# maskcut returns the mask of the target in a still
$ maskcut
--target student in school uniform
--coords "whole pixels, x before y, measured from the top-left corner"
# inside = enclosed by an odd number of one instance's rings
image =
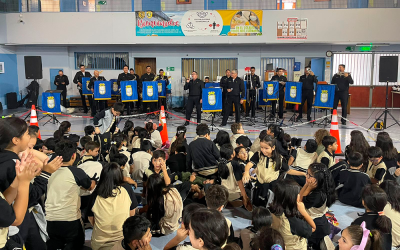
[[[204,205],[197,203],[192,203],[185,206],[182,212],[182,221],[181,226],[177,231],[177,232],[176,236],[172,239],[165,245],[164,250],[176,249],[179,250],[194,250],[196,249],[191,246],[190,242],[184,242],[183,244],[179,244],[183,241],[189,236],[189,224],[191,220],[192,215],[201,209],[206,207]]]
[[[219,130],[217,134],[215,139],[213,141],[219,151],[221,146],[227,143],[230,143],[230,138],[229,133],[223,130]]]
[[[301,190],[299,196],[299,200],[303,202],[307,212],[314,221],[316,229],[308,239],[308,246],[314,249],[320,249],[320,243],[325,237],[331,233],[330,224],[325,215],[329,208],[336,200],[335,186],[330,172],[324,164],[320,163],[312,163],[307,170],[307,178],[306,183]]]
[[[127,150],[127,146],[126,148],[127,143],[127,139],[126,135],[122,134],[123,133],[113,134],[112,139],[111,146],[109,150],[109,153],[105,158],[107,162],[111,162],[115,155],[120,153],[121,154],[125,155],[127,157],[127,161],[123,169],[123,173],[125,177],[130,177],[130,173],[132,172],[131,164],[132,166],[133,162],[131,159],[131,154]]]
[[[303,173],[305,174],[303,175],[287,175],[287,178],[291,178],[295,180],[300,186],[304,186],[306,182],[306,175],[308,168],[311,164],[316,162],[318,156],[316,152],[318,146],[315,140],[313,139],[309,139],[306,143],[304,147],[304,148],[293,149],[291,155],[289,159],[288,165],[292,167],[291,168]]]
[[[140,151],[136,152],[132,154],[133,164],[132,178],[138,181],[142,181],[144,172],[149,168],[153,152],[152,153],[153,147],[149,140],[143,140],[142,145],[141,143]]]
[[[350,224],[355,225],[360,225],[365,221],[366,228],[370,230],[377,230],[380,232],[382,241],[381,249],[386,250],[392,250],[392,222],[389,217],[385,216],[384,209],[388,202],[386,194],[384,190],[377,185],[371,184],[373,185],[368,185],[364,188],[362,196],[362,201],[366,212],[356,219]]]
[[[250,149],[250,151],[254,153],[260,150],[260,140],[266,136],[267,134],[267,130],[262,130],[259,135],[255,140],[252,145]]]
[[[381,184],[384,180],[384,178],[386,174],[387,169],[385,164],[383,160],[382,150],[378,147],[370,147],[368,150],[369,159],[369,163],[367,168],[366,173],[370,178],[372,184]]]
[[[83,170],[72,165],[76,158],[76,144],[66,140],[57,143],[55,152],[58,156],[62,156],[63,160],[62,167],[59,169],[50,177],[48,182],[47,197],[45,204],[46,211],[47,229],[50,239],[46,242],[48,250],[65,249],[78,249],[83,246],[85,237],[81,221],[80,202],[80,192],[81,188],[91,190],[95,187],[98,176],[94,175],[91,179]]]
[[[71,123],[68,121],[62,121],[60,125],[58,130],[55,131],[53,135],[56,140],[67,139],[70,131],[71,129]]]
[[[342,169],[340,172],[339,186],[337,188],[338,197],[339,201],[345,204],[356,207],[363,207],[361,198],[363,190],[365,186],[371,183],[369,176],[364,172],[360,171],[362,170],[364,161],[363,157],[360,153],[356,152],[352,152],[347,156],[347,160],[350,167],[349,169]]]
[[[136,215],[128,218],[124,223],[122,229],[123,235],[123,239],[115,244],[111,250],[130,250],[142,248],[144,250],[152,249],[149,245],[152,237],[151,230],[150,231],[151,224],[149,220],[142,216]]]
[[[385,215],[391,219],[392,225],[392,247],[399,248],[400,246],[400,186],[397,182],[390,180],[386,180],[379,185],[384,190],[387,195],[388,202],[383,211],[384,211]]]
[[[223,208],[227,205],[229,197],[229,192],[227,188],[221,185],[215,184],[217,185],[212,185],[206,192],[205,198],[207,206],[208,209],[212,210],[216,210],[222,213]],[[228,218],[225,218],[229,231],[228,236],[227,243],[232,242],[234,242],[234,232],[233,228],[232,223]]]
[[[376,147],[377,147],[381,148],[382,152],[383,159],[382,160],[385,164],[387,170],[385,176],[384,175],[384,180],[395,180],[397,176],[395,174],[396,170],[400,167],[397,164],[397,154],[398,154],[397,150],[394,146],[392,140],[387,132],[382,131],[378,133],[376,143]]]
[[[260,140],[260,151],[255,153],[246,166],[243,175],[242,180],[244,184],[248,183],[250,180],[250,169],[254,168],[257,176],[256,178],[255,191],[253,195],[253,204],[257,206],[263,206],[267,205],[267,199],[269,196],[269,190],[272,191],[275,184],[277,180],[282,174],[286,172],[291,175],[302,174],[297,171],[289,168],[287,164],[285,159],[279,154],[276,148],[276,139],[271,137],[267,135],[267,136]]]
[[[272,228],[280,232],[284,239],[286,249],[297,250],[307,250],[307,240],[316,229],[315,223],[311,217],[307,212],[304,203],[299,200],[300,186],[293,180],[287,179],[278,181],[274,189],[274,199],[270,207],[270,210],[273,215]]]
[[[184,126],[178,126],[177,129],[176,135],[172,138],[170,147],[168,150],[168,154],[171,156],[176,153],[175,152],[176,148],[181,146],[182,144],[185,148],[185,152],[188,152],[188,146],[186,138],[186,127]]]
[[[162,146],[162,139],[159,131],[153,127],[153,123],[151,122],[147,122],[145,126],[145,128],[149,134],[150,135],[150,139],[154,141],[154,144],[155,148],[160,149]]]
[[[335,163],[335,152],[338,146],[336,138],[332,136],[326,136],[322,139],[322,143],[325,148],[325,150],[320,154],[319,155],[317,159],[317,163],[321,163],[325,164],[328,168],[329,170]]]
[[[220,157],[220,153],[216,146],[210,139],[210,131],[207,124],[199,124],[196,128],[196,134],[200,137],[189,144],[189,150],[187,153],[187,169],[192,169],[192,171],[199,175],[203,177],[210,178],[216,178],[217,173],[218,169],[217,164],[218,160]]]
[[[82,169],[88,176],[92,176],[95,174],[100,177],[101,172],[103,168],[103,165],[99,162],[97,160],[100,148],[100,144],[96,142],[92,141],[90,141],[85,144],[85,153],[81,159],[78,163],[78,168]]]
[[[272,215],[268,208],[262,207],[256,207],[252,212],[252,221],[251,223],[252,225],[240,231],[240,237],[242,244],[243,245],[242,250],[251,250],[251,245],[254,244],[253,240],[257,235],[262,228],[265,227],[269,228],[272,224]]]
[[[126,135],[128,139],[127,140],[128,143],[127,144],[128,151],[132,152],[132,140],[135,134],[134,131],[134,123],[131,121],[129,120],[125,122],[124,127],[122,133]]]
[[[330,134],[328,130],[324,129],[319,129],[314,133],[314,137],[317,142],[318,146],[317,151],[316,151],[319,156],[325,149],[324,145],[322,143],[323,138],[326,136],[330,136]]]
[[[166,166],[165,153],[165,152],[161,150],[157,150],[153,152],[153,153],[149,168],[144,171],[143,178],[143,182],[145,183],[152,174],[158,174],[162,177],[164,181],[166,186],[168,186],[172,183],[170,178],[171,174],[171,173],[170,169]]]
[[[115,162],[106,164],[102,171],[100,180],[94,193],[93,198],[89,206],[90,208],[88,212],[89,220],[93,226],[93,230],[91,242],[91,246],[93,250],[105,250],[110,249],[119,241],[123,239],[122,227],[126,219],[135,215],[135,210],[138,204],[132,189],[129,184],[124,182],[122,172],[119,165]]]
[[[147,209],[146,216],[151,222],[151,228],[152,234],[161,235],[165,235],[170,234],[175,231],[179,228],[179,223],[182,213],[183,207],[183,203],[181,195],[178,190],[174,187],[170,185],[166,185],[164,178],[158,174],[153,174],[148,177],[146,185],[147,203]]]
[[[186,147],[183,145],[179,145],[178,147],[174,147],[174,154],[170,155],[166,163],[167,167],[168,166],[172,173],[192,172],[191,171],[191,169],[187,169],[186,160],[187,155],[186,151]]]
[[[233,148],[236,148],[236,141],[239,137],[244,136],[245,136],[245,132],[241,123],[233,123],[231,126],[231,130],[233,134],[230,138],[230,141]]]

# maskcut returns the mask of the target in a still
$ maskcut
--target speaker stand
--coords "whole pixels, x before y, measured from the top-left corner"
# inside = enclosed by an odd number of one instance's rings
[[[384,116],[383,123],[383,129],[389,128],[395,125],[396,123],[399,127],[400,125],[400,124],[394,117],[390,112],[387,107],[388,103],[389,96],[388,95],[388,84],[389,82],[387,80],[386,85],[386,94],[385,109],[381,114],[372,124],[369,128],[368,130],[370,130],[378,120],[380,120],[381,117]],[[389,114],[391,116],[395,123],[387,127],[387,115]]]

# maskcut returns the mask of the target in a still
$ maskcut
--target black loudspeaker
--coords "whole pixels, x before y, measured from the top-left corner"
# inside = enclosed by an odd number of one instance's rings
[[[17,96],[16,92],[11,92],[6,94],[7,106],[8,109],[16,109],[18,106],[17,100]]]
[[[379,82],[397,82],[398,80],[398,56],[381,56],[380,58],[379,71]]]
[[[25,73],[26,79],[41,79],[43,78],[42,73],[42,65],[41,56],[24,56],[25,69]]]

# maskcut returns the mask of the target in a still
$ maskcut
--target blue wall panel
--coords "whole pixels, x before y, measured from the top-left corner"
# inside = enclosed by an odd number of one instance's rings
[[[6,109],[7,107],[6,98],[6,94],[10,92],[16,92],[18,97],[19,97],[18,79],[17,68],[17,58],[16,54],[0,54],[0,62],[4,62],[4,67],[5,73],[1,74],[0,75],[0,101],[3,105],[3,108]]]

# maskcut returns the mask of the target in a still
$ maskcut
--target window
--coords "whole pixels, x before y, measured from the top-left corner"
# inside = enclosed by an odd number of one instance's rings
[[[129,53],[127,52],[110,53],[110,52],[105,53],[99,52],[92,52],[90,53],[82,52],[75,53],[76,69],[79,69],[80,65],[84,65],[88,69],[103,69],[118,70],[122,70],[125,65],[128,65],[129,59]]]
[[[198,78],[204,81],[204,79],[207,75],[210,79],[210,82],[217,81],[217,76],[224,76],[226,68],[232,70],[237,68],[238,62],[238,58],[206,58],[208,59],[202,58],[183,58],[182,61],[182,77],[190,77],[191,73],[195,70],[198,74]]]
[[[293,70],[295,59],[296,58],[262,58],[261,61],[261,66],[262,72],[263,72],[267,71],[268,65],[271,65],[272,63],[272,69],[275,70],[277,69],[275,68],[282,68],[287,71],[287,79],[290,81],[294,80],[293,79]],[[271,79],[264,79],[264,81],[268,81]]]
[[[350,73],[354,81],[354,85],[363,86],[367,86],[371,85],[371,75],[372,57],[372,53],[335,53],[333,56],[333,66],[332,70],[334,75],[337,71],[338,73],[338,68],[340,64],[345,64],[345,71]]]

